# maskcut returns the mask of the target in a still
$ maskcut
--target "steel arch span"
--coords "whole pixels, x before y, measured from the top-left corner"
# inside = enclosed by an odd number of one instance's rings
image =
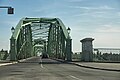
[[[36,54],[38,53],[47,54],[52,58],[59,58],[64,59],[71,60],[71,52],[72,54],[71,47],[71,40],[68,32],[65,26],[59,18],[22,18],[19,22],[15,28],[15,30],[12,35],[10,39],[10,60],[13,61],[23,59],[34,56],[38,55]]]

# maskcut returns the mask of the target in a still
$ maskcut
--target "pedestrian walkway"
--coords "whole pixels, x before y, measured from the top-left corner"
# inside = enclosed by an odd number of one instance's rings
[[[79,66],[83,67],[96,69],[107,70],[116,71],[120,71],[120,63],[104,63],[90,62],[71,62]]]
[[[120,63],[106,63],[92,62],[68,62],[60,59],[56,59],[56,60],[61,62],[65,62],[75,65],[86,68],[95,69],[101,70],[114,71],[119,71],[120,73]]]

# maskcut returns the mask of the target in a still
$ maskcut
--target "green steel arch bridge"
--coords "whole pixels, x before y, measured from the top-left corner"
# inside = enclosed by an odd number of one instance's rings
[[[50,58],[59,58],[64,59],[70,61],[71,61],[71,52],[72,54],[71,47],[71,40],[69,33],[70,28],[66,29],[66,28],[62,21],[58,18],[22,18],[19,22],[15,28],[16,29],[12,28],[14,31],[10,39],[10,60],[12,61],[16,61],[22,59],[29,58],[27,57],[37,56],[37,52],[38,53],[48,54]]]

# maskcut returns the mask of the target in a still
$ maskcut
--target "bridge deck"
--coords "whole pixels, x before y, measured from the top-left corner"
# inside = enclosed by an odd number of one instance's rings
[[[39,57],[37,58],[30,59],[21,63],[18,63],[13,65],[1,66],[0,69],[0,80],[104,80],[102,79],[107,80],[119,80],[119,78],[120,74],[117,72],[109,71],[109,72],[107,71],[91,69],[84,68],[69,64],[64,64],[55,60],[47,59],[40,59]],[[54,64],[49,64],[49,63],[53,63]],[[39,63],[40,62],[42,63]]]

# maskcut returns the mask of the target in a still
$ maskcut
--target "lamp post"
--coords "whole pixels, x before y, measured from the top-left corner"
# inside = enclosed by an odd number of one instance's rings
[[[9,6],[0,6],[0,8],[7,8],[8,10],[8,12],[6,13],[10,14],[14,14],[14,8],[13,8]]]
[[[67,32],[68,30],[68,36],[66,42],[66,51],[67,57],[67,61],[72,61],[72,40],[70,36],[70,32],[71,30],[68,26]]]
[[[68,30],[68,34],[70,34],[71,30],[68,26],[67,32]]]
[[[15,30],[13,26],[11,29],[12,35],[13,35]]]
[[[10,40],[10,60],[12,61],[16,61],[16,53],[15,44],[15,40],[13,35],[15,30],[14,27],[11,28],[12,36]]]

